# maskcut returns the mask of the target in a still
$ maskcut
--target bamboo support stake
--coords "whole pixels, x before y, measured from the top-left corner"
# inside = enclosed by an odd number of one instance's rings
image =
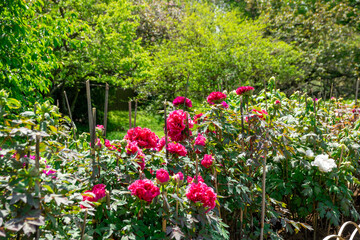
[[[109,90],[109,86],[106,82],[105,93],[105,97],[104,114],[104,131],[103,136],[106,137],[107,127],[107,123],[108,107],[108,98]]]
[[[166,161],[168,161],[168,141],[167,126],[167,111],[166,113],[167,106],[167,102],[165,98],[164,108],[164,112],[165,126],[164,130],[165,132],[165,145],[166,157]]]
[[[73,120],[71,110],[68,99],[66,92],[67,91],[64,91],[64,95],[66,102],[68,110],[69,115],[71,122],[71,123],[73,126],[73,135],[74,139],[76,139],[75,130],[75,124]]]
[[[265,151],[263,163],[263,169],[262,186],[262,204],[261,221],[261,227],[260,240],[263,240],[264,230],[265,212],[265,208],[266,186],[265,188],[266,180],[266,167],[267,153],[268,143],[267,145],[268,131],[266,134]]]
[[[136,98],[135,102],[135,106],[134,121],[134,128],[136,128],[136,124],[137,112],[137,105],[138,101]]]
[[[40,133],[36,134],[36,138],[35,155],[35,165],[36,171],[39,175],[39,171],[40,163],[39,165],[40,155]],[[41,199],[40,188],[40,184],[39,180],[36,180],[36,184],[39,192],[38,195],[39,200]],[[36,226],[36,238],[34,239],[38,240],[40,237],[40,231],[39,226]]]
[[[356,82],[356,86],[355,99],[355,108],[357,106],[358,92],[360,78],[358,78]]]
[[[88,112],[88,116],[89,126],[90,138],[93,135],[92,130],[93,130],[92,126],[93,120],[92,112],[91,101],[90,84],[90,82],[88,79],[86,82],[86,92],[87,96]]]
[[[129,106],[129,129],[133,128],[132,127],[132,119],[131,118],[132,112],[130,111],[132,111],[131,107],[132,109],[131,102],[130,100],[128,104]]]
[[[198,184],[198,177],[199,179],[198,175],[199,176],[198,161],[198,155],[196,155],[196,170],[195,181],[194,179],[195,184]]]
[[[81,240],[83,240],[84,235],[85,231],[87,217],[88,213],[87,209],[86,208],[84,216],[84,220],[81,230]]]

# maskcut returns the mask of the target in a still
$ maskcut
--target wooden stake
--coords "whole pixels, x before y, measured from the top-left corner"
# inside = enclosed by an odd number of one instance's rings
[[[90,82],[88,79],[86,82],[86,90],[87,98],[88,110],[88,114],[89,128],[90,136],[94,135],[93,134],[92,131],[93,127],[92,129],[93,118],[92,113],[91,98],[90,87]],[[92,146],[93,148],[93,145]]]
[[[129,129],[133,128],[132,127],[132,122],[131,117],[132,113],[130,112],[132,111],[131,107],[132,109],[131,102],[130,100],[128,104],[129,106]]]
[[[96,135],[95,131],[96,121],[96,108],[93,108],[92,111],[92,116],[91,131],[91,147],[92,165],[92,178],[94,181],[95,177],[95,167],[96,169],[95,162],[95,141]]]
[[[69,115],[71,122],[71,123],[73,126],[73,135],[74,139],[76,139],[75,130],[75,124],[73,120],[70,107],[68,99],[66,92],[67,91],[64,91],[64,95],[66,102],[68,110]]]
[[[166,157],[166,161],[168,161],[168,141],[167,126],[167,115],[166,111],[167,107],[167,100],[165,99],[164,107],[164,111],[165,127],[164,129],[165,133],[165,145]]]
[[[108,99],[109,87],[108,83],[106,83],[105,92],[105,99],[104,114],[104,131],[103,136],[106,137],[107,127],[107,123],[108,107]]]
[[[356,82],[356,86],[355,99],[355,108],[357,106],[358,92],[360,78],[358,78]]]
[[[135,106],[134,121],[134,128],[136,128],[136,124],[137,112],[137,105],[138,101],[136,98],[135,102]]]
[[[83,240],[84,235],[85,231],[87,216],[87,214],[88,212],[86,208],[84,216],[84,220],[81,231],[81,240]]]
[[[266,134],[265,151],[263,163],[263,169],[262,186],[262,204],[261,221],[261,227],[260,240],[263,240],[264,230],[265,211],[265,206],[266,188],[265,183],[266,185],[266,168],[267,152],[268,144],[267,146],[268,131]]]
[[[36,153],[35,160],[35,164],[36,172],[39,173],[39,169],[40,165],[39,163],[40,157],[40,135],[38,132],[36,135],[36,140],[35,155]],[[36,235],[35,239],[38,240],[40,237],[40,231],[39,226],[36,226]],[[40,185],[39,180],[36,180],[36,184],[39,191],[38,195],[39,201],[41,198],[40,189]]]

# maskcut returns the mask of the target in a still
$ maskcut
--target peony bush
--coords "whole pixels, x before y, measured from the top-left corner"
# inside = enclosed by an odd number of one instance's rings
[[[354,194],[360,184],[358,171],[360,124],[355,108],[338,99],[313,101],[313,97],[297,92],[288,97],[270,84],[268,88],[255,93],[251,86],[243,86],[231,92],[213,92],[202,102],[201,112],[192,107],[191,100],[184,97],[176,97],[165,120],[168,138],[160,138],[148,128],[137,127],[128,130],[125,138],[111,141],[103,137],[103,126],[97,125],[95,147],[89,144],[89,134],[73,135],[71,119],[61,115],[56,107],[47,102],[23,106],[4,91],[0,91],[0,184],[1,203],[0,220],[0,236],[15,239],[39,238],[44,239],[113,239],[259,239],[261,226],[262,194],[265,190],[265,214],[264,239],[286,239],[295,234],[321,237],[322,232],[334,232],[343,220],[359,220],[359,215]],[[266,187],[261,186],[266,161]]]

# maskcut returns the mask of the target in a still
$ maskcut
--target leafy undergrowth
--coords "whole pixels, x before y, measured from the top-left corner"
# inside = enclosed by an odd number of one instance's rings
[[[255,94],[249,86],[230,93],[212,93],[201,107],[202,111],[179,104],[185,98],[179,98],[168,106],[167,127],[168,143],[144,126],[152,126],[160,132],[165,129],[160,116],[154,121],[144,113],[139,114],[139,127],[127,131],[125,136],[111,141],[102,137],[102,126],[96,128],[96,138],[91,148],[87,132],[74,136],[69,118],[61,116],[57,108],[48,102],[31,106],[23,106],[4,91],[0,91],[0,236],[10,238],[25,239],[37,236],[42,239],[260,239],[263,186],[261,182],[266,162],[266,179],[264,239],[286,239],[297,234],[311,238],[315,232],[320,240],[320,232],[333,232],[344,219],[357,221],[360,217],[352,194],[358,187],[360,138],[358,109],[351,108],[340,99],[331,99],[328,103],[297,92],[289,97],[274,88],[274,79],[270,79],[267,89]],[[124,113],[115,113],[109,117],[115,122],[128,121]]]

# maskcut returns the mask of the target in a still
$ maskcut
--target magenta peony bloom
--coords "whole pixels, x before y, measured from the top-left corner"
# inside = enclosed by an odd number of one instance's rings
[[[247,94],[251,94],[254,89],[252,86],[241,86],[243,87],[239,87],[236,91],[237,95],[241,95],[245,93]]]
[[[207,98],[207,102],[212,105],[216,103],[219,103],[227,97],[226,94],[225,94],[221,92],[212,92]]]
[[[203,160],[202,159],[201,163],[205,168],[209,168],[213,163],[213,159],[212,155],[206,154],[205,153]]]
[[[143,179],[145,180],[137,180],[128,187],[128,188],[131,192],[132,195],[136,195],[139,199],[144,200],[150,203],[154,198],[160,194],[160,191],[158,187],[154,185],[154,184],[151,180],[147,179]]]
[[[229,108],[229,105],[224,101],[221,103],[222,105],[225,109]]]
[[[182,172],[178,172],[178,173],[174,175],[174,179],[176,180],[179,179],[179,181],[183,181],[184,180],[184,176]]]
[[[193,183],[189,185],[186,191],[186,195],[189,200],[196,203],[196,202],[200,202],[202,203],[204,208],[208,208],[206,212],[206,213],[213,209],[216,205],[216,201],[217,195],[212,188],[207,186],[206,184],[202,182],[198,182],[197,184]]]
[[[180,156],[185,156],[187,155],[187,151],[185,147],[179,143],[169,143],[168,146],[167,150],[171,153],[174,154],[176,154]]]
[[[189,128],[192,128],[194,124],[190,117],[187,120],[187,113],[182,110],[175,110],[168,115],[167,122],[168,136],[174,141],[181,141],[185,139],[185,132],[186,124],[188,124]],[[189,131],[188,134],[191,135],[191,131]]]
[[[195,178],[193,178],[189,176],[187,176],[187,181],[189,184],[193,182],[194,182],[196,176],[193,177]],[[200,182],[204,182],[204,181],[201,175],[199,175],[198,181]]]
[[[275,103],[275,105],[277,105],[281,103],[280,100],[276,100]]]
[[[102,125],[97,125],[96,128],[98,130],[104,130],[106,128]]]
[[[166,144],[165,137],[162,137],[158,143],[157,146],[156,150],[159,152],[161,151]],[[169,137],[168,138],[168,143],[172,142],[171,141]]]
[[[176,97],[173,101],[173,105],[175,106],[184,105],[185,97],[180,96]],[[190,99],[186,98],[186,100],[185,105],[189,108],[193,107],[192,106],[192,103]]]
[[[168,182],[170,177],[169,178],[169,173],[164,169],[160,169],[156,171],[156,176],[157,180],[161,183],[165,183]]]
[[[105,146],[110,150],[116,150],[116,147],[115,146],[111,144],[109,140],[105,139],[104,142]]]
[[[158,140],[159,140],[158,136],[149,129],[147,128],[136,127],[136,128],[129,129],[126,136],[125,135],[124,139],[134,142],[132,141],[137,142],[139,148],[146,148],[150,149],[152,148],[156,148]]]
[[[205,146],[206,142],[206,138],[201,134],[199,133],[196,139],[195,140],[195,145],[198,145]]]
[[[128,155],[132,155],[137,153],[137,151],[138,153],[140,149],[139,148],[137,142],[134,142],[128,141],[128,143],[126,147],[126,152]]]
[[[102,184],[96,184],[90,192],[90,190],[86,190],[85,193],[86,195],[83,195],[83,201],[96,202],[106,196],[106,188],[105,190],[106,185]],[[79,206],[82,208],[86,208],[85,206],[81,205]],[[86,194],[88,193],[90,193],[90,194]]]

